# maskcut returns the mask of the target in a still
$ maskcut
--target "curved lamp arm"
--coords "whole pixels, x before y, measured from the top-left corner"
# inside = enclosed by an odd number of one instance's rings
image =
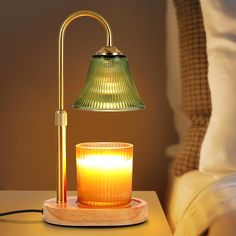
[[[104,28],[106,32],[106,46],[108,47],[112,47],[112,34],[111,29],[107,21],[100,15],[95,12],[86,10],[82,10],[84,11],[79,11],[72,14],[68,17],[66,18],[61,26],[59,36],[59,58],[58,56],[59,62],[59,107],[58,105],[59,110],[63,110],[64,108],[64,36],[67,28],[70,23],[76,19],[85,16],[93,18],[100,22]]]
[[[59,90],[59,98],[58,109],[55,115],[55,123],[57,127],[58,141],[57,140],[58,156],[58,170],[57,193],[57,203],[65,204],[67,199],[66,194],[66,134],[67,118],[67,114],[64,108],[64,36],[67,28],[70,23],[76,19],[82,17],[87,16],[95,19],[99,21],[103,26],[106,32],[106,47],[112,47],[112,34],[111,29],[109,25],[105,19],[100,15],[92,11],[83,10],[85,11],[79,11],[72,14],[67,18],[65,20],[61,26],[59,34],[59,53],[58,57],[59,61],[59,72],[58,76]]]

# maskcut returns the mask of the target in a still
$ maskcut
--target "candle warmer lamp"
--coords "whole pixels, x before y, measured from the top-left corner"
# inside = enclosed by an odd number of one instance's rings
[[[58,109],[55,115],[55,124],[57,128],[58,168],[57,191],[57,197],[52,199],[46,200],[43,205],[43,213],[44,221],[55,225],[76,226],[116,226],[137,224],[147,220],[147,202],[141,199],[132,198],[132,169],[133,145],[127,143],[103,142],[83,143],[76,145],[76,153],[78,196],[73,196],[67,197],[66,193],[66,136],[67,114],[64,108],[64,35],[69,24],[76,19],[86,16],[91,17],[100,22],[104,28],[106,33],[106,45],[94,54],[91,59],[89,68],[87,78],[79,96],[76,100],[73,106],[76,109],[91,111],[106,112],[134,111],[144,109],[144,104],[140,97],[130,74],[127,57],[112,44],[112,34],[110,26],[104,18],[95,12],[85,10],[73,13],[64,21],[60,28],[58,45],[59,52],[58,56],[59,62],[58,80],[59,92]]]

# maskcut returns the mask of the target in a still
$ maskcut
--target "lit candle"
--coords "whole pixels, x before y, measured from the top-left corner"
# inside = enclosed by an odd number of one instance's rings
[[[103,143],[95,142],[93,143],[83,143],[76,145],[77,178],[78,202],[83,205],[97,207],[113,207],[126,205],[131,201],[132,183],[132,171],[133,149],[133,145],[126,143],[109,142]]]

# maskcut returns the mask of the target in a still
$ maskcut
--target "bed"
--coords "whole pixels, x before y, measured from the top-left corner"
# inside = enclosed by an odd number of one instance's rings
[[[172,177],[169,196],[167,215],[169,223],[175,236],[181,236],[209,235],[213,236],[216,235],[222,235],[233,236],[236,232],[235,226],[236,220],[234,217],[236,214],[236,175],[234,174],[223,176],[225,177],[219,176],[207,175],[196,170],[197,171],[191,171],[180,177]],[[226,230],[228,230],[226,235]]]
[[[167,93],[169,102],[173,111],[175,127],[179,137],[179,143],[167,148],[167,156],[172,159],[169,174],[168,200],[166,210],[169,223],[175,236],[190,236],[203,235],[216,236],[221,235],[230,236],[236,235],[236,158],[234,158],[236,151],[234,138],[236,131],[226,128],[228,123],[236,121],[236,114],[234,117],[234,108],[235,104],[227,106],[227,101],[236,101],[236,82],[230,79],[235,77],[236,71],[232,63],[236,61],[236,47],[235,22],[236,18],[235,13],[230,12],[231,8],[236,10],[236,3],[228,0],[203,1],[193,0],[167,0]],[[216,94],[216,89],[221,90],[223,98],[226,102],[220,105],[219,94]],[[217,57],[223,60],[217,69]],[[204,122],[194,122],[198,115]],[[223,83],[215,80],[224,78]],[[228,91],[231,86],[233,91]],[[215,22],[216,26],[210,25]],[[199,91],[196,96],[196,89]],[[223,85],[227,81],[227,86]],[[222,123],[227,120],[227,124]],[[197,85],[196,81],[200,81]]]

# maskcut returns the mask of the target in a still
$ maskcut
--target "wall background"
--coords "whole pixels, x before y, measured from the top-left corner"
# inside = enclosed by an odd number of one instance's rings
[[[59,27],[62,21],[71,13],[78,10],[87,9],[96,11],[104,16],[110,24],[113,30],[114,44],[129,57],[130,68],[137,87],[147,107],[144,111],[125,113],[97,113],[72,110],[71,105],[78,94],[87,72],[90,56],[105,44],[105,35],[101,26],[94,19],[83,18],[69,26],[66,36],[65,53],[65,103],[69,118],[67,145],[68,170],[68,189],[76,189],[75,148],[75,144],[87,141],[119,141],[130,142],[135,145],[134,166],[134,177],[133,181],[134,189],[145,190],[156,190],[163,199],[167,178],[167,172],[168,160],[165,155],[165,148],[177,139],[172,123],[172,116],[166,97],[165,32],[165,0],[158,1],[154,0],[144,1],[131,0],[127,1],[89,0],[59,0],[47,1],[25,0],[17,1],[1,0],[0,5],[1,24],[0,89],[1,124],[0,141],[0,190],[41,190],[56,189],[56,165],[57,161],[56,146],[56,130],[54,124],[54,114],[57,104],[57,43]]]

